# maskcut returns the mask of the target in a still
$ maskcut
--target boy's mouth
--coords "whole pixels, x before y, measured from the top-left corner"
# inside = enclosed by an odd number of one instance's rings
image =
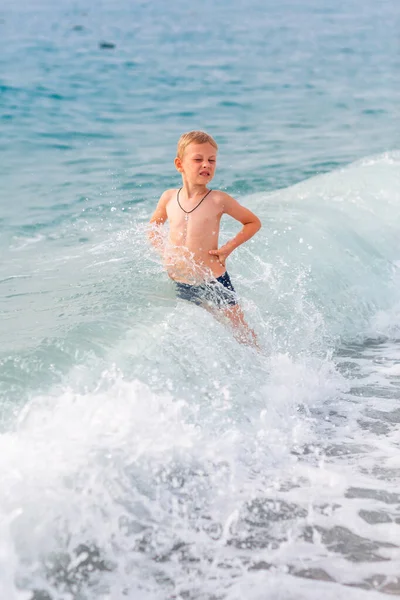
[[[204,171],[199,174],[202,176],[208,176],[210,175],[209,172]]]

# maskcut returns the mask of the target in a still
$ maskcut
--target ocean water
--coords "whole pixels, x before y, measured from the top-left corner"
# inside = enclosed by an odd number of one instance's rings
[[[371,600],[400,595],[400,288],[399,7],[396,1],[237,0],[199,3],[121,0],[112,2],[20,0],[0,5],[0,251],[0,600],[287,600]],[[172,163],[179,134],[196,127],[215,135],[221,149],[214,186],[228,191],[261,217],[263,229],[229,258],[229,271],[248,319],[260,338],[261,354],[236,342],[230,331],[201,308],[176,300],[173,286],[146,240],[146,224],[163,189],[180,185]],[[222,240],[238,231],[234,221],[223,221]]]

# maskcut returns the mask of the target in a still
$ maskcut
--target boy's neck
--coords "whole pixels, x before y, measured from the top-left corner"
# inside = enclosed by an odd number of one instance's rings
[[[206,185],[196,184],[191,184],[190,182],[183,180],[183,189],[188,199],[193,198],[197,196],[206,194],[209,191]]]

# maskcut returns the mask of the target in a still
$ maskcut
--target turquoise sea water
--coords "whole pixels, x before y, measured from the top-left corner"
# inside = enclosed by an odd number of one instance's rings
[[[400,211],[398,2],[241,1],[195,4],[182,2],[47,2],[0,5],[0,254],[0,600],[158,600],[170,599],[223,600],[377,599],[400,594],[400,473],[399,446],[400,346],[399,239]],[[219,142],[219,162],[214,186],[228,191],[260,216],[264,229],[230,258],[229,271],[250,324],[256,329],[264,349],[262,355],[238,344],[229,331],[200,308],[176,300],[173,287],[146,241],[145,225],[163,189],[179,185],[173,162],[178,135],[191,129],[207,129]],[[222,239],[236,232],[235,223],[225,220]]]

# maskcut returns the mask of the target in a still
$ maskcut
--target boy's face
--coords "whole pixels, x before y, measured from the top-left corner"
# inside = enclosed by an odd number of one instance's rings
[[[190,183],[206,185],[211,181],[214,176],[216,166],[217,152],[216,148],[209,143],[204,143],[200,144],[192,142],[185,149],[183,157],[175,159],[175,165],[178,171],[185,175]]]

